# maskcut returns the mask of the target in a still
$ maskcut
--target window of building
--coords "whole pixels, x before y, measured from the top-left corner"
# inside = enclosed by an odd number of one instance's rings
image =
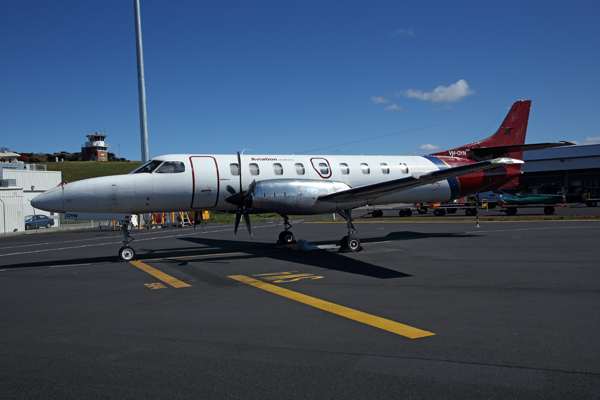
[[[344,163],[342,163],[341,162],[340,167],[342,174],[347,175],[349,174],[349,168],[348,164]]]
[[[250,163],[252,164],[249,164],[249,167],[251,175],[259,175],[259,168],[258,164],[254,163]]]
[[[275,174],[276,175],[283,175],[283,169],[282,165],[278,163],[274,163],[273,166]]]
[[[296,163],[295,165],[296,173],[299,175],[304,175],[305,173],[305,169],[302,163]]]
[[[230,170],[232,175],[237,176],[239,176],[239,165],[236,163],[231,163],[230,166]]]
[[[368,174],[370,173],[370,169],[368,165],[369,164],[363,163],[361,163],[361,169],[363,173],[364,174]]]
[[[388,164],[384,163],[381,163],[380,165],[382,169],[383,174],[389,174],[390,172],[390,170]]]
[[[400,169],[403,174],[408,174],[409,170],[408,171],[408,166],[404,163],[400,163]]]

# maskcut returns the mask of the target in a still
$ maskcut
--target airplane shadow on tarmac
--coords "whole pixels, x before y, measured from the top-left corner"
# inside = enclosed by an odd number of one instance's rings
[[[225,263],[242,258],[250,261],[254,259],[259,260],[263,258],[294,264],[298,264],[321,268],[325,270],[332,270],[382,279],[402,278],[412,276],[405,273],[373,264],[368,262],[368,253],[339,253],[334,250],[294,251],[280,246],[276,247],[271,244],[243,241],[219,240],[202,237],[184,237],[177,239],[190,243],[194,243],[210,249],[206,252],[211,255],[208,259],[205,254],[198,254],[198,259],[192,256],[184,258],[175,258],[182,254],[176,249],[172,249],[167,253],[160,251],[160,257],[179,266],[186,266],[190,262],[201,261],[207,263]],[[473,235],[445,233],[427,233],[402,231],[390,233],[384,237],[362,239],[363,244],[385,241],[389,242],[433,238],[463,237],[467,238]],[[311,245],[332,244],[328,242],[312,242]],[[189,247],[185,249],[189,252]]]
[[[191,237],[187,236],[176,239],[199,245],[197,250],[188,246],[164,249],[159,246],[151,248],[138,247],[134,241],[131,246],[136,248],[137,260],[142,261],[159,259],[178,266],[187,266],[190,262],[217,263],[225,264],[241,258],[252,261],[266,258],[291,264],[297,264],[360,275],[381,279],[403,278],[411,275],[398,271],[369,263],[369,252],[374,250],[368,250],[363,253],[339,253],[334,250],[295,251],[268,243],[249,240],[220,240],[197,236]],[[2,265],[2,269],[37,267],[47,267],[61,265],[67,266],[71,265],[119,262],[116,255],[93,257],[64,258],[59,260],[29,262],[7,265]],[[407,231],[390,232],[384,237],[361,238],[361,242],[366,245],[370,243],[403,241],[453,237],[468,238],[474,235],[447,233],[427,233]],[[331,244],[331,241],[309,243],[313,245]],[[203,280],[206,276],[198,276]],[[202,275],[202,270],[197,271]]]

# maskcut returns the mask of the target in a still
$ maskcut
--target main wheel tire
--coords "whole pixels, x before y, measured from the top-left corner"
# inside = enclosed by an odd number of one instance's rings
[[[401,217],[405,217],[406,215],[406,211],[404,210],[400,210],[399,212],[399,216]]]
[[[470,208],[467,208],[465,211],[465,215],[470,216],[472,215],[472,212]]]
[[[544,214],[546,215],[550,215],[554,213],[555,212],[555,208],[551,206],[548,206],[544,208]]]
[[[517,208],[515,207],[511,207],[506,210],[506,214],[509,216],[513,216],[517,214]]]
[[[127,262],[133,260],[135,257],[135,250],[132,248],[128,246],[124,246],[120,248],[119,253],[119,257],[122,261],[126,261]]]
[[[595,201],[590,201],[585,204],[589,207],[595,207],[597,206],[597,202]]]
[[[442,215],[441,212],[441,210],[437,209],[435,210],[434,211],[434,216],[438,216],[438,217]]]
[[[284,231],[280,233],[279,238],[280,242],[284,244],[291,244],[295,242],[295,239],[293,233],[288,231]]]
[[[410,217],[412,215],[412,211],[410,210],[406,210],[405,213],[406,217]]]
[[[347,241],[347,243],[346,247],[349,251],[354,252],[359,250],[361,246],[359,239],[350,237]]]

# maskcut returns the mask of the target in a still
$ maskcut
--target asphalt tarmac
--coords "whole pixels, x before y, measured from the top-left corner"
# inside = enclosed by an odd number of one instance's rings
[[[274,246],[281,223],[253,223],[253,241],[242,226],[235,240],[230,225],[210,225],[205,231],[180,228],[133,231],[137,262],[117,262],[117,251],[122,244],[119,232],[84,230],[0,237],[0,399],[176,398],[304,399],[308,398],[357,399],[405,398],[424,399],[518,398],[573,399],[600,398],[600,270],[599,255],[600,221],[480,222],[417,222],[407,223],[356,223],[365,252],[340,254],[333,246],[344,234],[345,224],[294,221],[295,238],[308,240],[310,252]]]

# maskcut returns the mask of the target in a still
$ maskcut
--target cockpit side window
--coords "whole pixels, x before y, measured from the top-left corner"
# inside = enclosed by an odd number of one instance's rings
[[[137,169],[131,172],[131,173],[135,174],[140,173],[151,173],[159,166],[163,163],[163,161],[155,160],[151,160],[145,164],[141,166]]]
[[[158,173],[181,173],[185,171],[185,166],[183,162],[173,161],[171,162],[167,161],[162,164],[155,172]]]

